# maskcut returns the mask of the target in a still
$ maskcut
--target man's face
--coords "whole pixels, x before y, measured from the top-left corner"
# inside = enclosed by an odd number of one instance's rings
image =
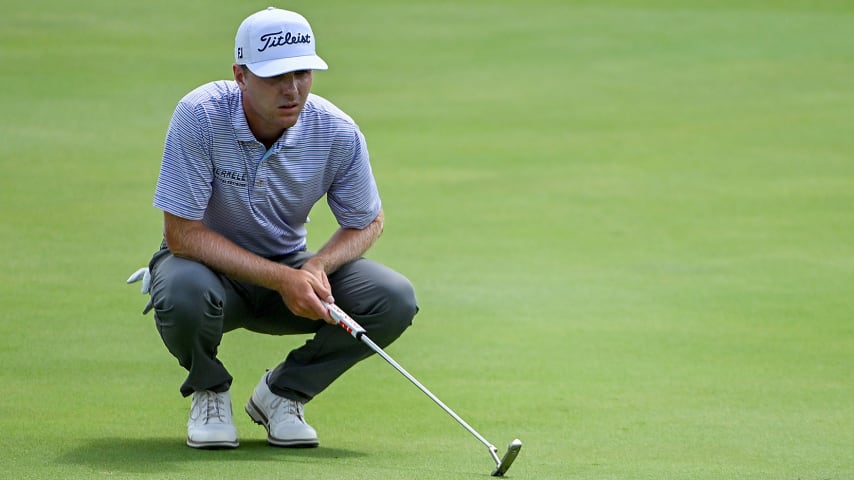
[[[242,90],[244,111],[250,128],[258,140],[266,143],[276,141],[285,129],[295,125],[309,95],[313,79],[311,70],[304,70],[288,73],[273,77],[259,77],[254,75],[249,70],[238,65],[234,65],[233,69],[235,79]]]

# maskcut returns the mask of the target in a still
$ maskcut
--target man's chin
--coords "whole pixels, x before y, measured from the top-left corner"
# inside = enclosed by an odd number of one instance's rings
[[[281,128],[286,129],[288,129],[292,127],[297,123],[297,119],[296,118],[292,119],[288,118],[290,119],[283,119],[278,122]]]
[[[285,129],[293,127],[297,122],[299,118],[299,113],[293,114],[280,115],[278,118],[278,123]]]

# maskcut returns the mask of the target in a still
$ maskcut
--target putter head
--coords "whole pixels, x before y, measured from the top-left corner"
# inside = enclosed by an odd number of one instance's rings
[[[521,449],[522,443],[519,439],[515,439],[510,443],[506,452],[498,465],[491,475],[493,476],[500,477],[504,475],[510,467],[514,460],[515,460]]]

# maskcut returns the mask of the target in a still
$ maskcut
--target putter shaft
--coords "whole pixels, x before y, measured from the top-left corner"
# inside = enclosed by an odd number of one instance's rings
[[[497,466],[502,462],[499,457],[497,448],[487,440],[449,407],[445,404],[428,389],[409,373],[370,339],[366,335],[362,334],[359,339],[396,369],[461,425],[476,438],[487,447]]]
[[[366,330],[336,305],[322,302],[324,306],[337,324],[355,338],[361,341],[405,377],[446,412],[486,447],[497,466],[491,476],[503,476],[520,451],[522,444],[518,439],[512,441],[503,458],[499,457],[497,448],[481,435],[435,395],[407,371],[366,335]]]

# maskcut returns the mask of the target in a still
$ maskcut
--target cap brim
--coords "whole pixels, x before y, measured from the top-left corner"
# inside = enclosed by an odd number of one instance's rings
[[[313,55],[308,56],[292,57],[248,64],[245,64],[253,74],[259,77],[271,77],[291,72],[303,70],[328,70],[328,64],[318,56]]]

